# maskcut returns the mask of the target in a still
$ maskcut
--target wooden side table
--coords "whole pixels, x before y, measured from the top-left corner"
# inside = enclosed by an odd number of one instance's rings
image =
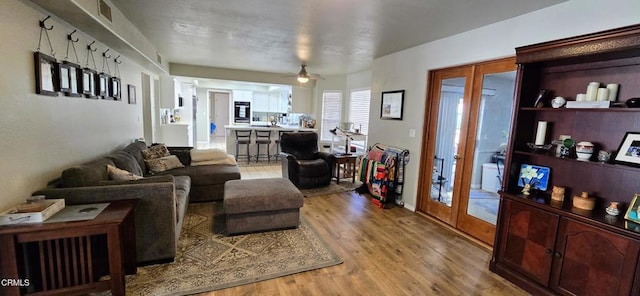
[[[112,202],[95,219],[82,221],[28,224],[8,226],[0,226],[0,248],[2,252],[0,259],[0,279],[12,281],[5,285],[0,285],[0,295],[36,294],[41,295],[79,295],[104,290],[111,290],[112,295],[125,295],[124,274],[135,274],[136,268],[134,210],[138,200],[121,200]],[[108,280],[99,280],[106,273],[110,275]],[[106,244],[101,244],[106,238]]]
[[[351,177],[353,183],[355,183],[356,167],[356,163],[357,155],[335,155],[336,161],[334,171],[334,178],[336,179],[336,183],[339,184],[341,178],[340,173],[341,167],[343,170],[343,174],[342,178],[346,178]]]

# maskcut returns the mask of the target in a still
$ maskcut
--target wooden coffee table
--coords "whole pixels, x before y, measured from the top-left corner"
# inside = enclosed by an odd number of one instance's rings
[[[353,183],[355,183],[356,167],[356,162],[357,156],[352,154],[347,155],[335,155],[336,161],[334,171],[334,178],[336,179],[336,183],[339,184],[341,178],[340,175],[340,169],[343,168],[343,174],[342,178],[346,178],[351,177]]]
[[[77,295],[110,289],[113,295],[125,295],[124,274],[135,274],[136,268],[134,210],[138,200],[121,200],[112,202],[95,219],[82,221],[28,224],[7,226],[0,226],[0,248],[3,254],[0,258],[0,277],[4,280],[12,280],[8,285],[0,285],[0,295],[18,295],[26,293],[36,293],[40,295]],[[109,279],[100,281],[100,276],[105,273],[110,274]]]

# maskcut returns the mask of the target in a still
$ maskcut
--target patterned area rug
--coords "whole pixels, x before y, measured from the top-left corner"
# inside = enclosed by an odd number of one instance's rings
[[[174,263],[138,267],[136,275],[126,276],[126,295],[184,295],[212,291],[340,264],[343,262],[304,219],[298,229],[274,231],[227,237],[221,234],[225,228],[221,203],[198,203],[189,205],[178,247],[178,253]]]
[[[324,187],[309,189],[300,189],[301,193],[306,197],[310,197],[324,195],[339,193],[343,192],[352,191],[359,187],[362,183],[357,180],[355,184],[349,181],[342,181],[342,179],[340,184],[336,184],[335,181],[331,181],[330,185]]]

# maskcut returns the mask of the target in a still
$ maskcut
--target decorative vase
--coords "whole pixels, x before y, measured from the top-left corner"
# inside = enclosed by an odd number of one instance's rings
[[[579,142],[576,146],[576,152],[578,160],[583,161],[589,161],[594,151],[594,147],[593,143],[585,141],[581,142]]]
[[[527,195],[526,196],[530,195],[530,193],[531,185],[529,184],[525,184],[522,190],[523,195]]]

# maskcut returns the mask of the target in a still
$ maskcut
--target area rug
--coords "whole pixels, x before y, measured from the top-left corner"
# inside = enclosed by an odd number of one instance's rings
[[[304,219],[298,229],[281,230],[226,237],[222,234],[225,228],[221,203],[198,203],[189,205],[178,247],[178,253],[174,263],[138,267],[136,275],[126,277],[126,295],[184,295],[212,291],[340,264],[343,262]]]
[[[352,191],[359,187],[362,183],[356,180],[356,183],[341,181],[341,184],[336,184],[335,181],[331,181],[330,185],[323,187],[308,189],[300,189],[301,193],[306,197],[311,197],[315,196],[326,195],[344,192]]]

